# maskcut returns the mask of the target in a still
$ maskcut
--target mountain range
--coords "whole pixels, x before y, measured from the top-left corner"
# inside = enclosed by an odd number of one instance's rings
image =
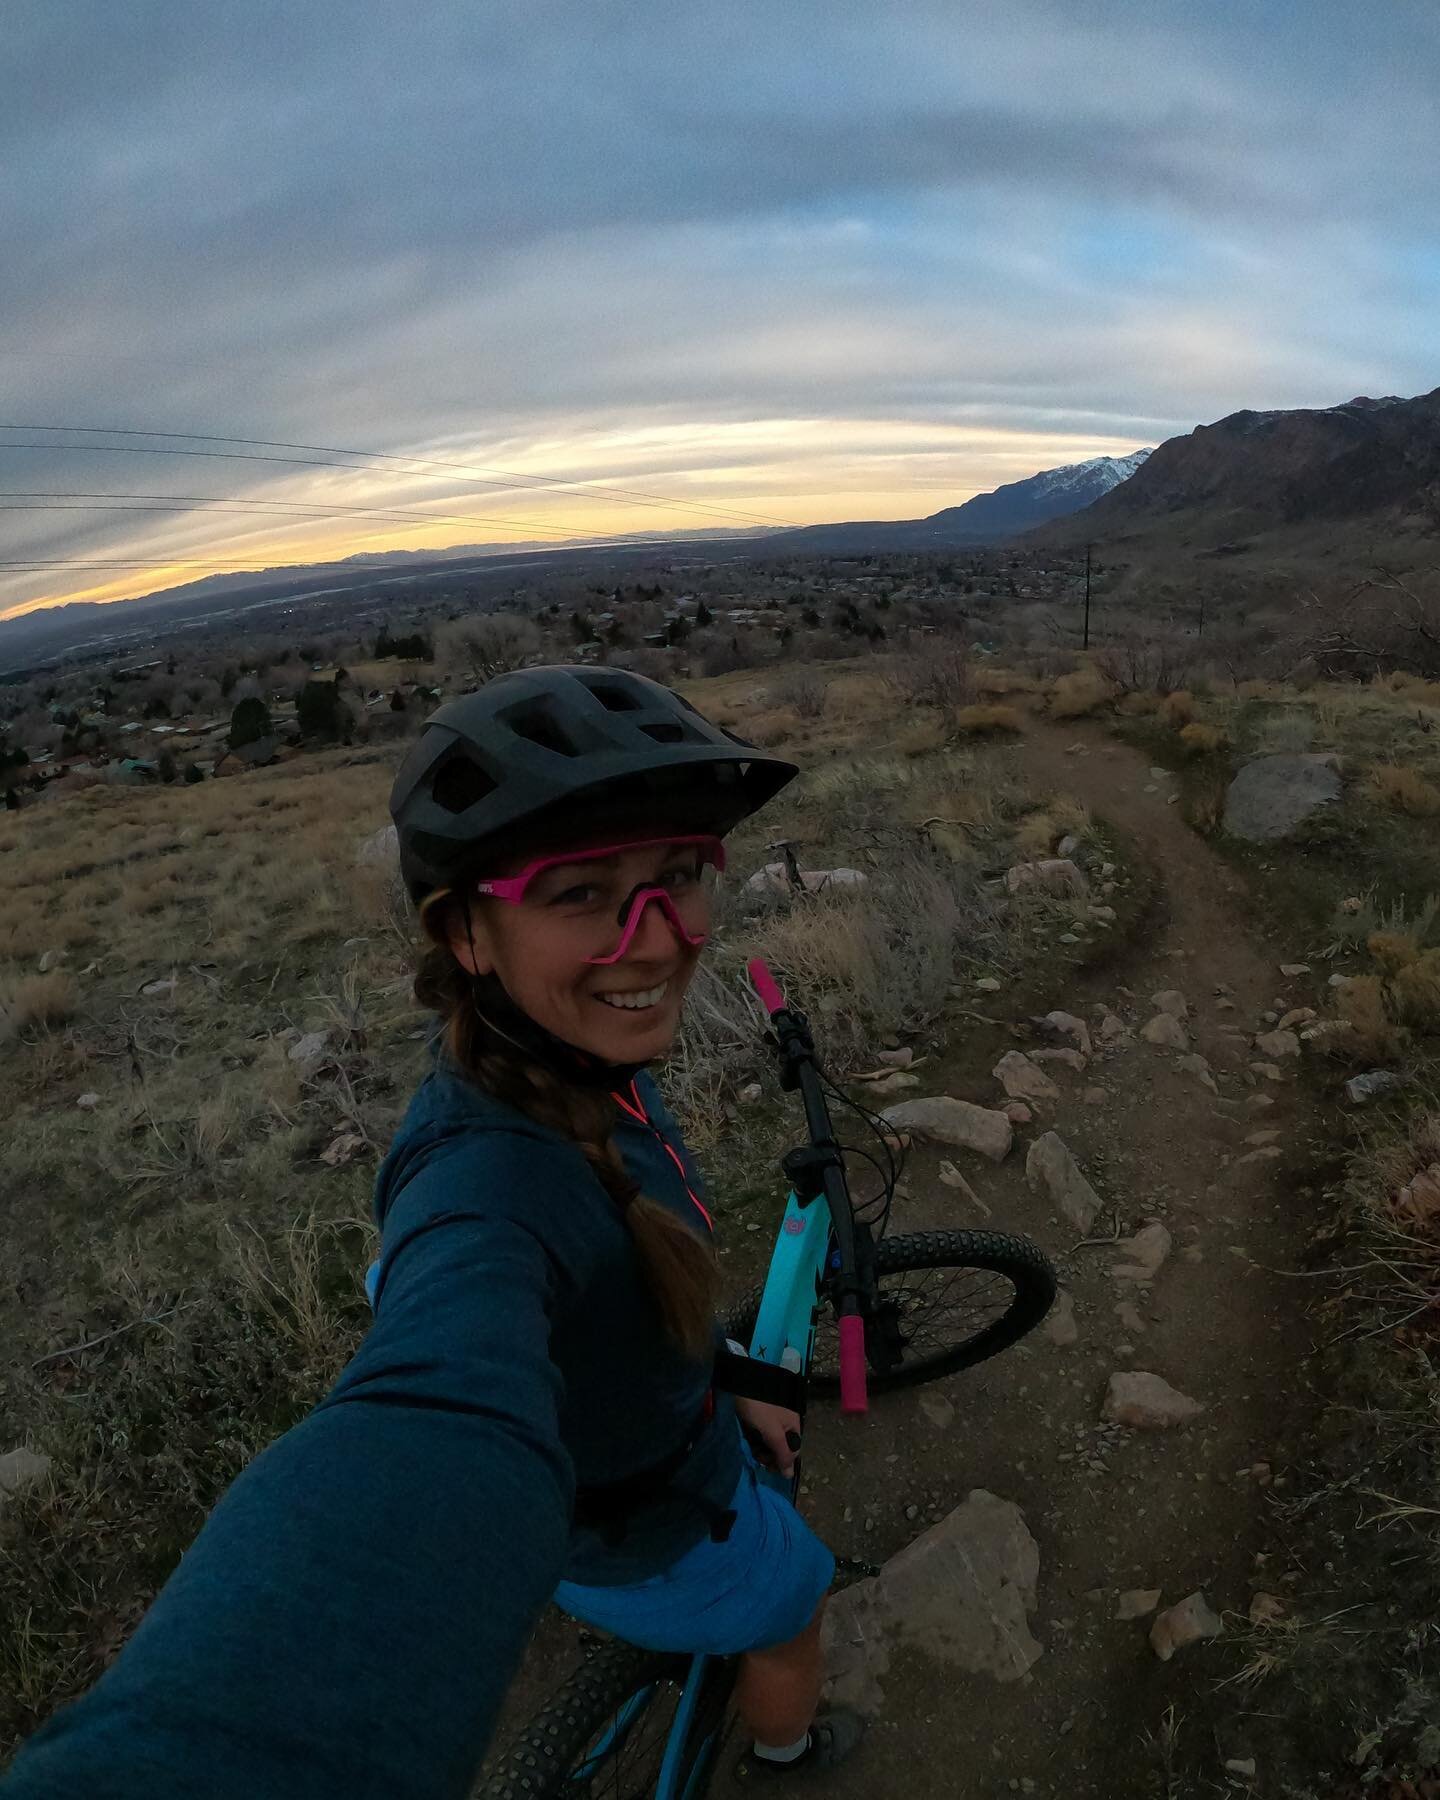
[[[991,543],[1012,538],[1054,519],[1076,513],[1129,479],[1152,453],[1147,448],[1123,457],[1101,457],[1036,473],[918,520],[845,522],[776,532],[766,540],[765,550],[813,554],[940,550]]]

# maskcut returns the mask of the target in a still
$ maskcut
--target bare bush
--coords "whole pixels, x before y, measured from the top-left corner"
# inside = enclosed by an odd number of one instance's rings
[[[1106,679],[1124,692],[1145,691],[1166,694],[1185,688],[1191,679],[1194,646],[1178,636],[1142,635],[1137,633],[1115,644],[1105,646],[1094,654],[1094,664]]]
[[[919,653],[899,659],[889,672],[888,680],[900,700],[907,706],[934,706],[950,721],[975,699],[975,674],[966,644],[934,644],[927,653]]]
[[[1440,567],[1407,575],[1382,573],[1339,594],[1322,597],[1312,593],[1305,604],[1304,626],[1300,635],[1300,653],[1313,657],[1321,675],[1369,679],[1386,670],[1397,670],[1429,679],[1440,679]]]
[[[802,665],[788,669],[770,687],[770,698],[775,705],[789,710],[802,719],[815,719],[825,715],[828,684],[816,670]]]

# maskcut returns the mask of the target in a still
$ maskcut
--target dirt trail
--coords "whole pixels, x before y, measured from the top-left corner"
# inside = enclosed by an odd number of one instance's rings
[[[1040,1107],[1004,1166],[957,1157],[993,1217],[938,1183],[936,1151],[916,1147],[893,1227],[986,1225],[1030,1234],[1056,1259],[1074,1307],[1075,1342],[1060,1344],[1043,1330],[994,1363],[912,1395],[887,1397],[860,1428],[817,1411],[808,1434],[809,1514],[836,1551],[880,1563],[980,1488],[1018,1505],[1040,1551],[1037,1602],[1028,1624],[1043,1651],[1025,1676],[1003,1681],[910,1648],[891,1656],[868,1747],[826,1790],[838,1796],[961,1800],[1004,1794],[1123,1797],[1161,1794],[1162,1716],[1173,1700],[1182,1730],[1201,1733],[1216,1666],[1203,1644],[1162,1665],[1148,1645],[1149,1620],[1116,1621],[1117,1594],[1160,1587],[1164,1607],[1201,1588],[1216,1610],[1243,1618],[1253,1591],[1275,1583],[1255,1561],[1267,1495],[1250,1466],[1271,1462],[1281,1483],[1288,1430],[1305,1412],[1300,1283],[1271,1272],[1295,1267],[1312,1205],[1303,1171],[1309,1103],[1290,1061],[1280,1081],[1251,1073],[1249,1039],[1265,1010],[1313,999],[1312,982],[1279,975],[1290,950],[1259,939],[1239,880],[1185,825],[1142,756],[1091,729],[1038,730],[1015,752],[1030,788],[1072,793],[1128,839],[1160,876],[1160,894],[1136,941],[1041,999],[1091,1020],[1104,1001],[1137,1028],[1153,1015],[1152,993],[1178,988],[1189,1000],[1194,1046],[1211,1061],[1219,1095],[1138,1036],[1095,1056],[1084,1074],[1048,1065],[1063,1097]],[[1174,1237],[1170,1257],[1148,1287],[1115,1279],[1116,1252],[1074,1246],[1078,1233],[1024,1183],[1025,1143],[1052,1126],[1071,1148],[1106,1203],[1094,1235],[1103,1235],[1113,1206],[1126,1233],[1159,1218]],[[1095,1431],[1109,1374],[1124,1367],[1155,1371],[1207,1407],[1180,1431],[1125,1433],[1108,1447]],[[1021,1008],[1003,993],[981,1005],[1005,1026],[975,1025],[920,1090],[995,1102],[994,1061],[1016,1042],[1007,1028]],[[1279,1131],[1280,1159],[1242,1163],[1257,1128]],[[1224,1791],[1223,1760],[1248,1754],[1242,1741],[1213,1745],[1216,1791]]]

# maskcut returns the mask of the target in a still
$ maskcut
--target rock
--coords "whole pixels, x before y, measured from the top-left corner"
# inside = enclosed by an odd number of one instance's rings
[[[1079,1335],[1078,1325],[1075,1320],[1073,1295],[1064,1288],[1058,1290],[1043,1327],[1046,1335],[1056,1346],[1066,1347],[1075,1343]]]
[[[1030,1108],[1021,1101],[1010,1101],[1001,1109],[1012,1124],[1027,1124],[1033,1121],[1033,1114]]]
[[[1345,1098],[1353,1105],[1364,1105],[1377,1098],[1396,1091],[1407,1085],[1407,1077],[1398,1071],[1377,1069],[1351,1078],[1344,1083]]]
[[[1279,965],[1279,971],[1283,976],[1292,978],[1306,975],[1311,972],[1311,964],[1303,963],[1288,963]]]
[[[1081,1096],[1082,1102],[1087,1105],[1094,1106],[1105,1104],[1108,1096],[1106,1090],[1098,1086],[1089,1086],[1084,1089]]]
[[[1125,1301],[1116,1305],[1114,1311],[1122,1326],[1127,1330],[1137,1334],[1143,1333],[1146,1327],[1143,1319],[1133,1302]]]
[[[1099,1197],[1081,1171],[1067,1147],[1054,1131],[1048,1131],[1031,1144],[1026,1159],[1026,1179],[1032,1188],[1044,1189],[1065,1218],[1083,1234],[1089,1231],[1099,1210]]]
[[[1218,1087],[1210,1071],[1210,1066],[1206,1058],[1198,1054],[1193,1053],[1180,1056],[1177,1060],[1176,1067],[1184,1072],[1194,1074],[1211,1093],[1218,1093]]]
[[[881,1710],[892,1651],[917,1650],[932,1660],[1007,1683],[1024,1677],[1043,1652],[1028,1628],[1028,1615],[1035,1606],[1040,1553],[1017,1505],[977,1488],[963,1504],[890,1559],[878,1576],[856,1583],[833,1596],[827,1608],[822,1640],[832,1699],[869,1715]]]
[[[1259,1112],[1270,1109],[1275,1105],[1274,1097],[1263,1094],[1255,1094],[1248,1097],[1245,1102],[1247,1109],[1253,1112]]]
[[[900,1069],[895,1069],[882,1074],[868,1084],[868,1093],[872,1095],[884,1096],[921,1087],[923,1083],[919,1077]]]
[[[1025,1055],[1017,1051],[1008,1051],[992,1069],[993,1076],[1000,1081],[1008,1097],[1015,1099],[1059,1099],[1060,1091],[1049,1077]]]
[[[882,1050],[876,1053],[876,1062],[897,1069],[907,1069],[914,1062],[914,1049],[908,1045],[891,1050]]]
[[[1318,1016],[1316,1010],[1308,1007],[1294,1008],[1280,1017],[1278,1030],[1291,1030],[1314,1021]]]
[[[1062,944],[1069,945],[1075,945],[1081,942],[1081,938],[1073,932],[1061,933],[1057,941]]]
[[[1056,850],[1058,858],[1073,858],[1080,846],[1080,842],[1077,836],[1072,833],[1062,837],[1056,846]]]
[[[140,990],[141,996],[154,997],[174,994],[178,987],[178,978],[173,977],[156,979],[143,984]]]
[[[1028,1052],[1031,1062],[1057,1062],[1076,1072],[1083,1072],[1087,1065],[1087,1058],[1077,1050],[1066,1047],[1041,1047]]]
[[[1265,1626],[1276,1623],[1286,1616],[1287,1610],[1285,1602],[1278,1596],[1258,1590],[1252,1597],[1248,1613],[1250,1623],[1257,1626]]]
[[[863,886],[869,878],[865,873],[851,868],[839,868],[830,870],[800,870],[800,881],[805,891],[812,893],[831,888]],[[786,894],[791,893],[791,884],[786,863],[780,862],[762,866],[748,878],[745,885],[747,891]]]
[[[1100,874],[1102,878],[1108,878],[1114,875],[1117,871],[1117,865],[1113,862],[1107,861],[1102,863],[1100,870]]]
[[[1230,1758],[1225,1761],[1224,1768],[1226,1772],[1244,1778],[1253,1778],[1257,1772],[1257,1763],[1255,1758]]]
[[[982,1215],[987,1218],[991,1216],[991,1210],[974,1190],[963,1175],[952,1162],[942,1160],[939,1165],[938,1174],[942,1184],[958,1192],[979,1210]]]
[[[938,1096],[904,1101],[884,1109],[881,1116],[893,1127],[910,1130],[932,1140],[976,1151],[998,1162],[1008,1154],[1013,1142],[1013,1128],[1007,1115],[953,1097]]]
[[[974,983],[974,987],[977,992],[984,993],[997,993],[1001,991],[1003,985],[1001,981],[994,977],[980,977]]]
[[[1223,823],[1227,833],[1253,843],[1282,839],[1317,811],[1340,800],[1341,780],[1332,758],[1311,754],[1283,754],[1256,758],[1240,771],[1227,790]]]
[[[1202,1592],[1196,1592],[1156,1617],[1150,1633],[1150,1643],[1159,1659],[1166,1662],[1180,1649],[1199,1641],[1223,1635],[1223,1624],[1207,1603]]]
[[[20,1446],[0,1457],[0,1514],[4,1513],[5,1501],[45,1478],[51,1467],[50,1456]]]
[[[1254,1041],[1255,1047],[1265,1058],[1275,1061],[1300,1056],[1300,1040],[1294,1031],[1286,1029],[1277,1029],[1271,1032],[1258,1035]]]
[[[76,1101],[76,1106],[80,1109],[90,1111],[96,1110],[100,1102],[100,1097],[98,1093],[88,1092],[79,1096]]]
[[[1169,771],[1162,767],[1151,766],[1148,773],[1153,781],[1162,781],[1167,778]]]
[[[1007,890],[1011,895],[1033,887],[1052,895],[1078,894],[1083,896],[1088,890],[1087,878],[1074,862],[1064,857],[1015,864],[1007,870],[1005,878]]]
[[[1146,1282],[1153,1280],[1170,1253],[1172,1246],[1171,1234],[1163,1224],[1154,1222],[1128,1238],[1120,1240],[1117,1248],[1129,1261],[1112,1266],[1111,1274],[1119,1279]]]
[[[361,1132],[346,1131],[338,1134],[320,1155],[321,1162],[332,1167],[344,1167],[369,1148],[369,1141]]]
[[[1188,1019],[1190,1011],[1186,997],[1179,990],[1163,990],[1152,995],[1152,1005],[1157,1013],[1166,1014],[1181,1020]]]
[[[1278,1065],[1272,1062],[1254,1061],[1249,1064],[1252,1071],[1260,1078],[1277,1081],[1284,1079],[1284,1073]]]
[[[1129,1027],[1119,1015],[1112,1012],[1107,1012],[1099,1028],[1099,1035],[1102,1042],[1108,1045],[1117,1043],[1131,1036]]]
[[[919,1400],[919,1409],[936,1428],[943,1431],[950,1429],[956,1417],[956,1409],[952,1401],[932,1388],[926,1388],[922,1393]]]
[[[1418,1226],[1427,1229],[1440,1212],[1440,1164],[1433,1163],[1426,1168],[1419,1171],[1400,1188],[1396,1196],[1396,1210]]]
[[[37,969],[40,974],[46,974],[56,968],[63,959],[63,951],[51,949],[42,954],[37,965]]]
[[[1146,1616],[1155,1611],[1161,1598],[1162,1589],[1144,1590],[1134,1589],[1118,1594],[1115,1615],[1116,1620],[1128,1620]]]
[[[1089,1030],[1084,1020],[1073,1014],[1060,1010],[1053,1010],[1043,1016],[1042,1025],[1050,1028],[1053,1033],[1071,1040],[1075,1048],[1087,1056],[1091,1053],[1092,1048]]]
[[[1141,1030],[1142,1039],[1155,1046],[1183,1052],[1189,1050],[1189,1038],[1183,1023],[1172,1014],[1161,1012],[1150,1020]]]
[[[1111,906],[1100,904],[1088,906],[1087,913],[1089,917],[1105,925],[1113,924],[1118,916],[1116,910]]]
[[[326,1057],[329,1051],[330,1035],[325,1029],[304,1034],[292,1045],[288,1053],[288,1061],[307,1066],[316,1065]]]
[[[1248,1145],[1255,1146],[1261,1146],[1271,1144],[1278,1140],[1282,1134],[1278,1129],[1267,1129],[1256,1131],[1248,1135],[1245,1140]]]
[[[1256,1149],[1240,1157],[1235,1166],[1240,1167],[1258,1164],[1277,1159],[1283,1155],[1281,1146],[1271,1145],[1262,1148]]]
[[[752,1104],[760,1099],[762,1095],[762,1084],[756,1080],[741,1086],[737,1093],[738,1100],[747,1104]]]
[[[361,841],[356,850],[355,863],[357,867],[385,866],[398,865],[399,855],[397,827],[392,823],[381,828]]]
[[[1138,1429],[1166,1429],[1181,1425],[1204,1410],[1203,1405],[1175,1389],[1159,1375],[1145,1371],[1118,1371],[1111,1375],[1102,1408],[1102,1420]]]

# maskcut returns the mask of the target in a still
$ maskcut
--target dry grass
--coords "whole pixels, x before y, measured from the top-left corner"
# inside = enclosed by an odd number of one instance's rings
[[[1053,718],[1071,720],[1089,716],[1111,703],[1115,696],[1115,686],[1090,664],[1082,668],[1060,676],[1051,685],[1048,697],[1049,710]]]
[[[1440,1033],[1440,950],[1431,949],[1411,960],[1394,973],[1391,984],[1391,1000],[1398,1018],[1413,1028],[1427,1034]]]
[[[1366,941],[1366,950],[1386,977],[1392,977],[1420,956],[1420,943],[1414,933],[1400,930],[1379,930],[1370,934]]]
[[[64,1023],[75,1011],[78,1001],[78,989],[69,972],[57,971],[21,978],[6,992],[0,992],[0,1043],[37,1026],[50,1026]]]
[[[1440,788],[1409,766],[1396,763],[1378,763],[1369,770],[1368,787],[1374,797],[1396,810],[1413,817],[1429,817],[1440,813]]]
[[[980,736],[1018,734],[1023,733],[1025,723],[1021,714],[1012,705],[992,704],[975,704],[962,708],[955,714],[953,723],[956,732],[965,736]]]
[[[895,748],[905,757],[916,757],[934,753],[944,748],[950,736],[942,716],[936,712],[922,712],[906,724],[895,737]]]
[[[1073,797],[1061,795],[1053,798],[1042,808],[1028,812],[1021,819],[1014,833],[1014,846],[1017,856],[1027,860],[1052,856],[1063,838],[1072,836],[1083,841],[1093,835],[1093,824],[1087,809]]]
[[[1194,693],[1181,688],[1166,695],[1161,709],[1166,722],[1178,731],[1196,719],[1197,703]]]
[[[1386,1062],[1398,1055],[1405,1042],[1405,1033],[1395,1022],[1388,1009],[1385,984],[1378,977],[1363,976],[1352,979],[1339,993],[1336,1006],[1337,1016],[1345,1028],[1343,1034],[1336,1037],[1333,1047],[1355,1061],[1370,1064]]]
[[[1039,690],[1039,683],[1033,676],[1001,667],[982,665],[975,669],[973,684],[975,693],[983,699],[996,699],[1014,695],[1035,695]]]

